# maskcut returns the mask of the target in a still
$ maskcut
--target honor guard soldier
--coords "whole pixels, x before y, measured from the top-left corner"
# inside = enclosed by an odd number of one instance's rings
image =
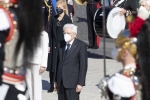
[[[131,28],[132,22],[137,14],[137,9],[138,7],[136,3],[136,0],[113,0],[113,1],[112,5],[118,7],[122,8],[120,12],[120,15],[125,15],[126,19],[126,23],[127,21],[126,25],[126,29],[130,29]]]
[[[136,75],[137,71],[136,63],[137,53],[137,48],[135,43],[137,42],[137,38],[134,37],[130,38],[129,39],[130,33],[131,32],[127,30],[123,30],[118,36],[115,41],[115,48],[111,51],[113,58],[122,63],[123,67],[123,68],[120,72],[116,73],[112,76],[111,77],[107,77],[101,80],[98,86],[100,90],[101,95],[106,97],[107,99],[105,100],[141,100],[141,86],[138,77],[140,76]]]
[[[42,28],[42,14],[41,7],[42,1],[40,0],[0,0],[0,100],[29,100],[27,86],[25,79],[26,71],[26,61],[29,57],[31,60],[34,55],[34,51],[37,47],[39,43],[40,39],[39,39],[41,34]]]
[[[150,46],[150,41],[149,43],[150,37],[150,33],[149,35],[150,31],[149,27],[150,25],[150,21],[148,17],[149,17],[149,12],[145,7],[141,6],[139,9],[139,11],[138,15],[135,20],[131,29],[131,37],[137,37],[138,40],[137,43],[138,57],[139,55],[138,59],[139,67],[141,72],[141,76],[142,92],[142,100],[149,100],[150,98],[150,81],[149,77],[150,69],[149,70],[150,62],[149,64],[150,56],[149,52]]]
[[[94,15],[97,9],[100,8],[100,4],[101,0],[87,0],[87,8],[86,6],[87,17],[88,31],[88,36],[89,44],[88,48],[98,49],[99,47],[100,37],[96,35],[96,34],[93,27],[93,23]]]
[[[149,92],[150,94],[149,86],[150,88],[149,74],[150,70],[149,69],[149,65],[150,65],[148,61],[150,59],[149,52],[150,46],[148,40],[149,42],[149,31],[148,26],[150,25],[150,21],[147,19],[149,14],[149,12],[144,7],[140,7],[138,14],[130,31],[129,30],[125,30],[120,33],[116,39],[115,42],[116,47],[112,51],[112,56],[118,61],[122,62],[122,63],[124,67],[119,73],[115,73],[113,76],[109,77],[107,77],[101,80],[98,86],[102,95],[103,96],[107,97],[108,100],[148,100],[150,99]],[[136,66],[137,61],[138,62],[140,66]],[[144,46],[143,43],[146,43]]]
[[[128,11],[128,10],[131,11],[132,14],[136,14],[137,12],[137,8],[136,1],[134,0],[113,0],[113,6],[116,6],[122,8],[122,10],[120,12],[121,15],[127,14],[125,15],[127,16],[129,12]]]

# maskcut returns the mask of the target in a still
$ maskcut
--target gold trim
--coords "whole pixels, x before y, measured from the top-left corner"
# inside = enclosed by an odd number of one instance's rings
[[[47,4],[49,3],[45,0],[44,1],[44,2],[48,10],[48,21],[50,21],[50,19],[51,7],[51,6]]]

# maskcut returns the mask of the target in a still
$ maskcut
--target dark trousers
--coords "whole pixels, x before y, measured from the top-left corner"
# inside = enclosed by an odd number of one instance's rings
[[[49,72],[50,84],[50,89],[54,90],[54,72]]]
[[[93,23],[94,15],[97,9],[96,4],[91,5],[93,4],[87,4],[87,10],[86,8],[87,12],[87,18],[88,30],[88,34],[89,46],[94,46],[92,47],[96,46],[96,34],[93,27]]]
[[[76,93],[76,88],[66,88],[64,87],[62,81],[60,85],[58,88],[58,100],[79,100],[79,94],[81,93]]]
[[[68,8],[68,13],[70,17],[70,13],[72,13],[72,5],[67,4]]]

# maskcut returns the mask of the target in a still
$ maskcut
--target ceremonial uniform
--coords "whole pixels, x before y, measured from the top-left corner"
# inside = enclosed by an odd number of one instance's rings
[[[24,58],[32,58],[30,53],[33,53],[34,51],[30,50],[36,47],[35,43],[32,42],[35,41],[38,43],[38,39],[35,39],[34,37],[38,38],[39,33],[40,34],[42,22],[41,16],[42,18],[41,9],[41,1],[37,2],[38,1],[32,0],[31,2],[27,0],[25,2],[21,0],[20,0],[21,4],[22,5],[18,5],[19,2],[16,0],[12,0],[6,1],[8,0],[4,0],[0,1],[0,41],[0,66],[1,64],[0,71],[0,100],[29,100],[29,99],[26,82],[25,79],[25,73],[26,75],[25,68],[26,67],[24,64],[26,59]],[[36,5],[37,6],[33,9],[35,10],[31,9]],[[35,28],[33,27],[36,27],[36,31],[35,33]],[[32,2],[32,7],[29,5],[31,5]],[[39,17],[36,16],[39,15]],[[28,10],[30,9],[31,11]],[[33,14],[34,11],[34,16]],[[32,20],[33,22],[30,21]]]
[[[0,87],[1,100],[10,100],[14,99],[15,100],[19,100],[19,98],[17,97],[19,94],[26,98],[25,100],[28,98],[26,94],[27,94],[27,87],[25,81],[25,69],[23,67],[23,50],[24,48],[22,43],[20,50],[18,54],[16,63],[14,63],[14,59],[15,47],[19,38],[18,27],[17,23],[18,21],[18,8],[13,7],[8,10],[12,13],[10,14],[14,14],[13,20],[17,22],[16,23],[15,29],[16,31],[11,34],[13,35],[10,35],[9,31],[4,29],[0,29],[0,36],[4,38],[1,38],[1,47],[2,45],[1,51],[2,49],[1,55],[2,59],[1,60],[1,70],[4,70],[4,73],[2,75],[3,82],[1,86]],[[4,17],[5,13],[1,13],[1,18]],[[4,42],[9,36],[9,39],[4,44]],[[18,88],[19,86],[24,89],[22,89]],[[11,27],[6,27],[9,28],[11,29]],[[5,55],[4,57],[4,53],[5,51]],[[12,78],[11,80],[8,78]],[[6,21],[4,20],[3,20],[4,22]],[[4,26],[5,27],[6,23]],[[2,62],[3,61],[5,62]]]
[[[104,94],[107,94],[107,99],[105,100],[142,100],[141,97],[141,88],[138,77],[140,76],[136,74],[134,74],[130,76],[129,72],[130,73],[133,73],[134,72],[136,68],[136,64],[134,63],[130,64],[129,64],[125,66],[124,65],[124,69],[108,78],[108,77],[104,79],[101,81],[102,83],[99,84],[99,87],[107,89],[105,90],[101,90],[106,92],[101,94],[103,95],[101,96],[104,96]],[[107,83],[107,86],[105,87],[103,87],[104,85],[104,83],[102,87],[102,85],[103,82],[105,82]]]
[[[126,31],[122,31],[118,36],[115,41],[116,47],[112,51],[113,58],[120,62],[122,62],[124,66],[123,67],[123,68],[120,72],[116,73],[112,76],[111,77],[107,77],[101,80],[98,86],[100,90],[101,95],[107,97],[107,100],[142,100],[141,97],[141,85],[139,80],[140,76],[139,72],[136,66],[136,61],[135,63],[137,56],[137,48],[136,46],[137,38],[133,37],[134,38],[129,38],[130,34],[129,31],[125,30]],[[124,63],[127,61],[128,61],[128,63]],[[126,58],[125,56],[126,53]]]
[[[137,13],[137,9],[136,0],[124,0],[122,3],[117,6],[117,7],[124,8],[126,10],[130,10],[132,14],[133,13]],[[114,0],[113,5],[115,5],[121,0]]]
[[[99,47],[99,43],[97,43],[101,41],[100,40],[98,36],[97,37],[93,27],[93,23],[94,15],[96,11],[100,6],[100,2],[102,1],[98,0],[87,0],[87,8],[86,6],[87,17],[88,31],[88,36],[89,44],[89,48],[93,48],[97,49]],[[98,37],[98,41],[97,39]]]
[[[114,0],[113,5],[114,6],[118,5],[117,6],[117,7],[124,8],[126,11],[125,18],[126,16],[126,23],[127,21],[126,25],[126,29],[130,29],[130,28],[132,24],[133,19],[134,19],[137,14],[137,9],[138,7],[136,3],[136,0],[124,0],[124,1],[120,3],[120,0]]]

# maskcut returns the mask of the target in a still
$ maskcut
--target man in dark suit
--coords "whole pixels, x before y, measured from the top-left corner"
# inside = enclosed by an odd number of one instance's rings
[[[97,36],[94,30],[93,23],[94,16],[96,11],[100,6],[101,0],[86,0],[87,2],[86,12],[87,14],[87,18],[88,32],[88,39],[89,43],[88,48],[97,49],[99,48],[99,44],[100,40],[99,36]]]
[[[57,86],[58,94],[58,100],[79,100],[79,95],[83,87],[84,85],[85,87],[85,80],[87,69],[87,52],[86,45],[85,43],[81,41],[76,38],[77,30],[77,26],[76,26],[72,24],[67,24],[63,26],[64,34],[64,38],[66,42],[66,45],[61,45],[59,50],[57,67],[55,75],[55,83],[54,87],[56,88]]]

